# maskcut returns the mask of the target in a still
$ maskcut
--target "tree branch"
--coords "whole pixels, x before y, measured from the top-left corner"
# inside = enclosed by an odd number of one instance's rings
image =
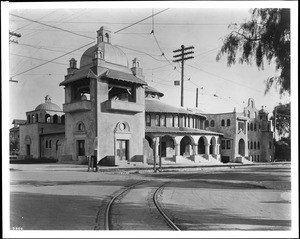
[[[251,39],[251,38],[246,36],[243,34],[236,31],[232,31],[231,33],[235,33],[241,36],[243,36],[246,40],[251,41],[257,41],[261,40],[261,38],[257,38]]]

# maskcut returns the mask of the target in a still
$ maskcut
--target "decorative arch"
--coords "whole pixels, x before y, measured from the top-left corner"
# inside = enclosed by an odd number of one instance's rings
[[[189,136],[185,136],[181,139],[180,144],[180,155],[186,156],[190,156],[192,152],[193,139]]]
[[[77,122],[76,126],[75,131],[78,131],[85,132],[86,130],[85,124],[81,121],[80,121],[78,122]]]
[[[221,126],[225,126],[225,120],[223,118],[221,121]]]
[[[35,122],[37,122],[38,124],[39,120],[39,116],[37,112],[35,115]]]
[[[122,121],[118,122],[115,128],[114,132],[130,132],[130,128],[129,124],[125,121]]]
[[[58,115],[56,113],[53,117],[53,123],[57,124],[58,122]]]
[[[216,121],[212,120],[210,122],[210,127],[215,127],[215,122]]]
[[[245,156],[245,141],[242,139],[240,139],[238,145],[238,154],[244,156]]]
[[[230,119],[227,119],[227,127],[230,126]]]
[[[207,144],[207,140],[205,136],[201,136],[198,141],[198,154],[205,154],[205,144]]]
[[[172,157],[175,153],[175,140],[172,136],[168,135],[166,135],[161,138],[160,143],[161,144],[159,148],[161,150],[159,155],[163,156],[161,157]]]

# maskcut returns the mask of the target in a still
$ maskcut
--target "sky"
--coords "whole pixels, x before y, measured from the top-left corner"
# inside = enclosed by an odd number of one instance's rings
[[[140,60],[147,83],[165,94],[160,100],[174,106],[180,107],[180,86],[175,86],[173,82],[181,80],[181,69],[179,64],[171,61],[175,60],[173,51],[179,49],[181,45],[194,47],[193,59],[185,61],[184,74],[184,107],[196,108],[196,88],[199,88],[198,109],[208,113],[216,113],[231,112],[235,107],[238,112],[242,112],[247,103],[249,98],[253,98],[259,110],[263,105],[270,113],[279,102],[286,103],[290,101],[290,96],[279,97],[279,93],[274,87],[265,95],[265,80],[271,76],[277,75],[274,64],[265,64],[265,70],[258,70],[255,64],[249,65],[236,64],[230,67],[227,66],[225,54],[220,61],[216,61],[216,56],[226,35],[230,32],[228,25],[232,23],[242,23],[250,18],[250,8],[255,7],[258,3],[254,2],[250,5],[235,2],[230,5],[223,5],[219,1],[217,9],[213,3],[205,4],[190,2],[190,5],[173,3],[157,4],[141,4],[135,3],[131,6],[121,3],[119,8],[114,7],[110,4],[81,4],[80,2],[73,5],[53,3],[11,4],[7,14],[9,31],[21,34],[21,38],[11,37],[10,40],[17,40],[19,43],[9,43],[9,77],[19,83],[9,82],[9,120],[10,124],[14,119],[26,119],[25,112],[34,110],[37,105],[44,102],[44,97],[49,94],[52,98],[52,102],[62,107],[64,100],[64,88],[58,84],[63,81],[71,58],[75,58],[79,64],[81,56],[85,50],[95,44],[96,38],[96,32],[101,26],[105,26],[112,31],[112,44],[122,49],[127,56],[130,68],[135,57]]]

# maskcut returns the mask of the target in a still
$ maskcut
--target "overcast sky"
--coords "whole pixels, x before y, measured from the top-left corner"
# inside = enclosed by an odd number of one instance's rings
[[[176,5],[174,1],[163,5],[144,5],[136,2],[131,6],[122,4],[119,9],[108,5],[91,3],[82,5],[78,3],[64,5],[51,3],[47,5],[40,4],[26,5],[20,3],[11,5],[14,9],[9,10],[9,30],[23,35],[19,38],[15,37],[10,38],[17,40],[19,44],[9,43],[9,75],[19,83],[9,82],[9,94],[10,123],[15,119],[26,119],[25,111],[34,110],[37,105],[44,102],[44,97],[48,94],[52,96],[52,102],[58,104],[61,108],[64,101],[64,88],[58,84],[63,81],[71,58],[75,58],[79,64],[82,53],[95,43],[96,32],[101,26],[105,26],[112,31],[112,44],[118,46],[126,53],[130,67],[134,57],[139,57],[147,83],[161,91],[166,95],[160,100],[175,106],[180,106],[180,86],[174,86],[174,81],[181,78],[179,65],[172,62],[175,49],[179,49],[181,45],[194,46],[194,58],[185,62],[184,73],[185,77],[184,106],[195,108],[196,88],[199,88],[199,95],[198,108],[204,112],[213,113],[230,112],[236,107],[237,111],[242,111],[246,105],[249,98],[253,98],[259,110],[263,104],[270,112],[278,102],[285,103],[289,101],[289,97],[280,98],[277,90],[273,88],[268,94],[264,96],[265,82],[266,78],[276,75],[274,64],[265,65],[265,69],[260,71],[254,66],[237,64],[227,68],[226,55],[217,63],[216,56],[224,38],[229,33],[228,24],[233,23],[241,23],[250,18],[249,8],[257,6],[257,2],[253,2],[252,5],[231,3],[231,7],[218,2],[211,4],[190,3],[188,9],[186,4]],[[123,30],[120,30],[153,14],[158,14]],[[31,70],[33,68],[57,57],[61,58]],[[132,8],[137,6],[144,8]],[[154,35],[150,34],[153,29]]]

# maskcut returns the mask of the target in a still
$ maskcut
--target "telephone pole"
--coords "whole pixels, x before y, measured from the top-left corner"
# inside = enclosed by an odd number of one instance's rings
[[[188,55],[195,53],[192,51],[188,51],[187,53],[187,50],[191,50],[195,48],[193,46],[187,47],[186,47],[183,45],[181,45],[181,49],[174,50],[173,52],[175,53],[180,52],[179,54],[172,56],[176,59],[172,61],[175,62],[181,62],[181,107],[183,107],[184,103],[184,61],[187,60],[192,59],[195,57]]]

